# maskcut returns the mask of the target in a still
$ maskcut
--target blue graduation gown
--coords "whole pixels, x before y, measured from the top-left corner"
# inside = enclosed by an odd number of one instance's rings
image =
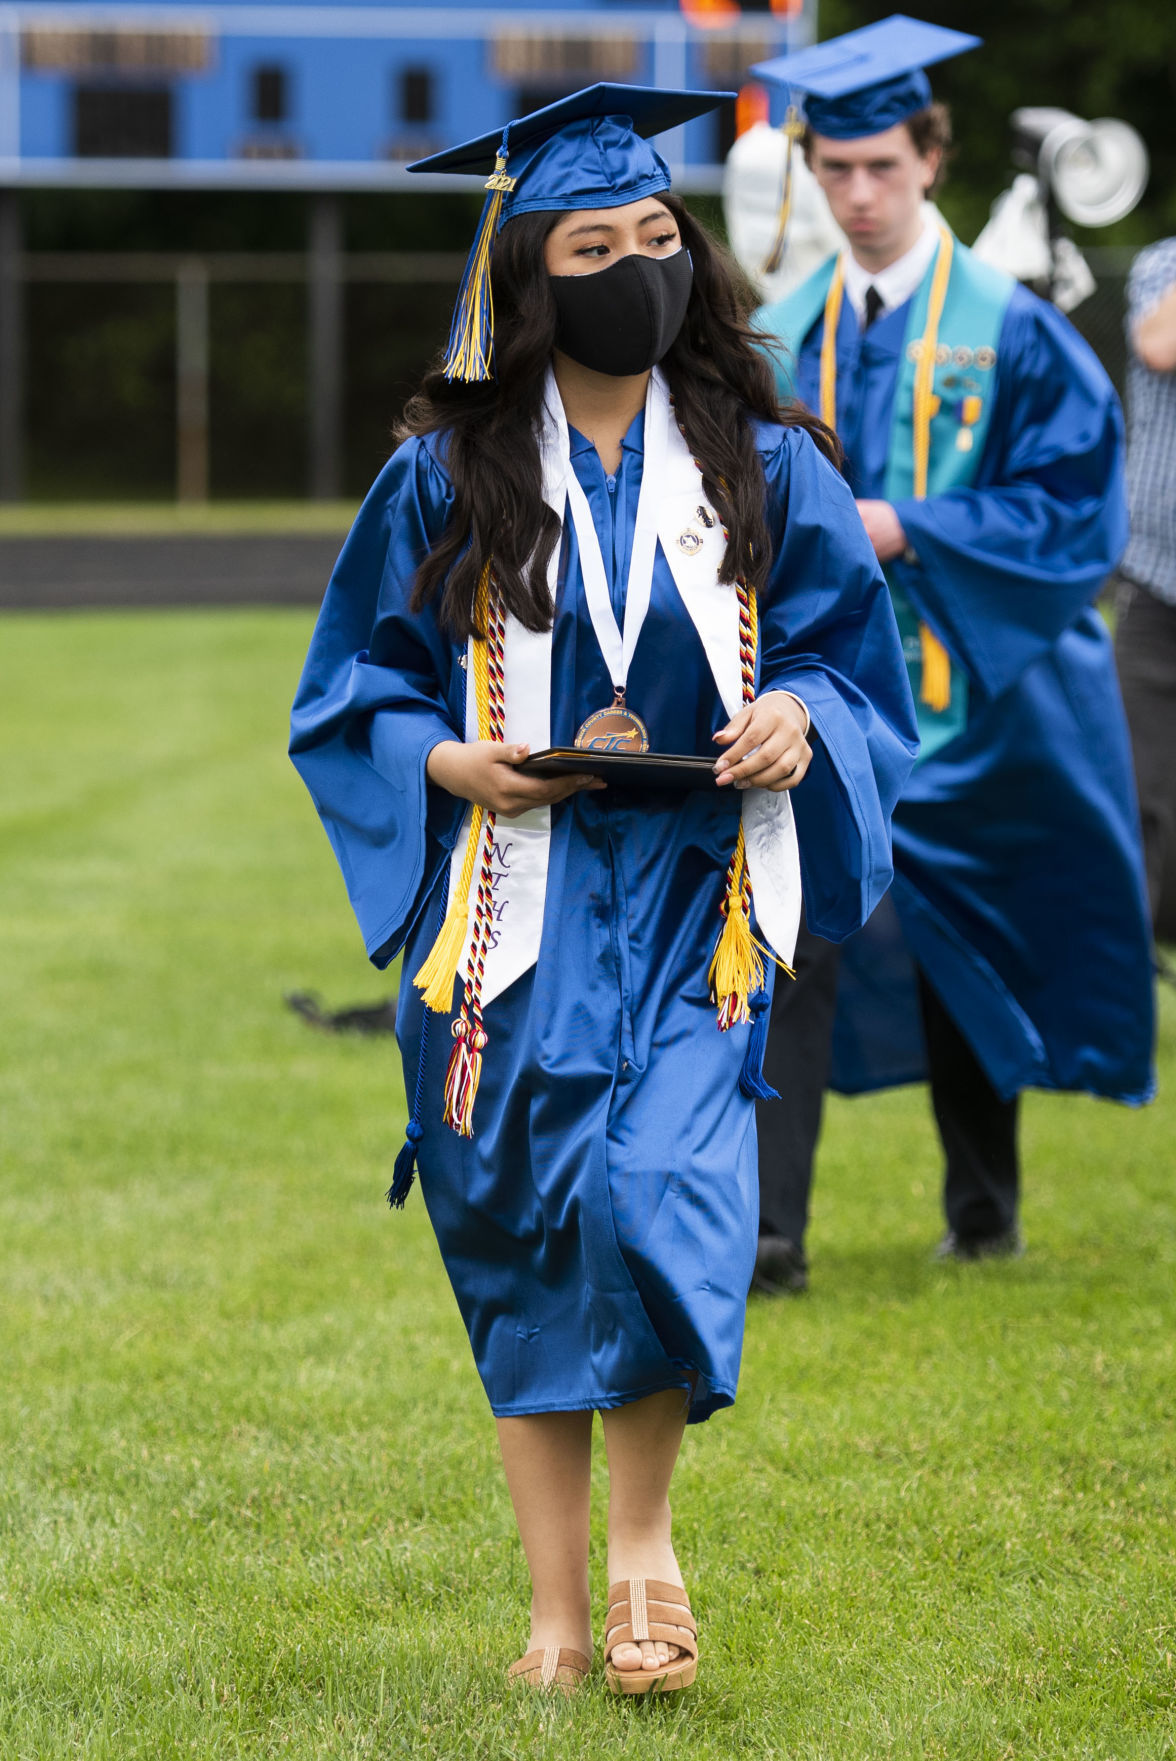
[[[894,819],[895,887],[877,917],[846,949],[834,1042],[833,1085],[850,1093],[920,1079],[926,1071],[911,956],[924,971],[1005,1098],[1028,1086],[1091,1092],[1136,1104],[1151,1097],[1153,1021],[1150,945],[1130,751],[1107,631],[1092,603],[1126,539],[1121,418],[1113,390],[1092,353],[1055,308],[1018,287],[1005,313],[997,350],[995,404],[974,487],[894,505],[918,561],[887,566],[969,678],[966,730],[916,765]],[[838,427],[855,496],[883,498],[891,415],[909,307],[885,315],[863,335],[847,301],[838,328]],[[803,340],[792,378],[801,401],[819,408],[820,323]]]
[[[737,1087],[749,1029],[718,1032],[706,980],[741,803],[735,790],[676,795],[585,792],[553,809],[544,927],[536,965],[483,1009],[488,1036],[470,1140],[441,1122],[449,1022],[430,1015],[426,1058],[419,1064],[423,1010],[412,981],[438,929],[442,873],[465,808],[425,779],[428,751],[463,727],[461,653],[432,612],[408,609],[414,568],[445,526],[453,500],[441,441],[405,442],[372,488],[341,554],[324,602],[294,708],[291,752],[331,835],[371,957],[381,967],[404,947],[397,1025],[410,1097],[421,1080],[420,1185],[495,1414],[607,1408],[668,1387],[689,1388],[695,1421],[734,1399],[756,1238],[758,1201],[753,1105]],[[801,431],[759,430],[776,544],[772,581],[761,597],[760,690],[784,684],[808,702],[819,736],[811,771],[794,795],[810,922],[838,940],[866,919],[890,880],[889,816],[915,750],[913,712],[889,597],[843,482]],[[650,605],[628,678],[628,701],[646,720],[654,749],[714,755],[713,733],[727,722],[702,648],[659,550]],[[566,521],[553,633],[551,731],[553,744],[570,744],[582,719],[611,701],[611,686],[584,600],[574,528]],[[618,610],[622,609],[642,465],[641,421],[630,430],[611,490],[594,449],[573,433],[572,465],[586,491]]]

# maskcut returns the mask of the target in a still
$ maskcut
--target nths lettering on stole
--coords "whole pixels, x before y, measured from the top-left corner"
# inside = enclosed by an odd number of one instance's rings
[[[513,848],[513,840],[502,844],[496,836],[492,839],[491,854],[492,921],[488,933],[487,944],[489,951],[498,947],[504,919],[510,907],[509,887],[511,872],[511,852]]]

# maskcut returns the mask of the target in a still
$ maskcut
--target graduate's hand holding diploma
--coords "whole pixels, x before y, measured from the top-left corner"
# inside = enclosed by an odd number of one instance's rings
[[[456,797],[477,803],[503,817],[513,818],[533,808],[555,804],[586,788],[602,788],[607,785],[593,776],[578,775],[544,778],[521,774],[517,768],[528,756],[531,748],[525,744],[507,744],[491,741],[443,741],[432,749],[426,762],[427,778]]]
[[[804,777],[813,754],[806,737],[809,726],[808,714],[798,699],[779,690],[771,691],[739,711],[714,737],[716,742],[729,748],[714,766],[718,786],[759,787],[778,792],[794,788]]]

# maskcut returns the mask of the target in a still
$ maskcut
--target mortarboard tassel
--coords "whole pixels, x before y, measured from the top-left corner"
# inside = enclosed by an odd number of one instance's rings
[[[787,141],[785,162],[776,237],[770,252],[762,266],[761,273],[768,275],[776,273],[780,268],[784,253],[786,234],[791,212],[793,173],[793,155],[797,144],[804,136],[804,125],[797,107],[790,105],[782,129]]]
[[[460,287],[451,325],[443,371],[446,379],[474,382],[493,380],[493,302],[490,269],[490,258],[499,223],[504,196],[515,188],[517,180],[506,174],[507,153],[504,148],[497,154],[495,170],[484,186],[488,193]]]

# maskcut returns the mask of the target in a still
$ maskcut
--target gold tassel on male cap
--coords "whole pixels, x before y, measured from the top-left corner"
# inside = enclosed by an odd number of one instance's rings
[[[793,181],[793,155],[805,132],[805,125],[796,106],[790,106],[781,130],[786,140],[786,151],[776,236],[771,249],[762,266],[761,273],[768,275],[776,273],[781,267],[791,213]]]

